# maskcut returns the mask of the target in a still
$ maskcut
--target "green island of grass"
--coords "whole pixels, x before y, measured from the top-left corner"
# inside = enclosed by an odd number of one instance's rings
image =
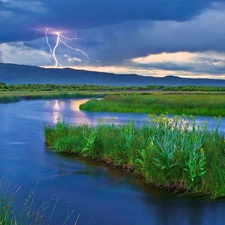
[[[85,124],[76,126],[72,124],[67,124],[63,121],[59,121],[56,125],[46,124],[44,130],[47,145],[59,152],[64,152],[70,154],[76,154],[96,160],[102,160],[112,165],[126,169],[141,177],[148,183],[154,186],[191,195],[204,196],[213,200],[225,197],[225,144],[224,137],[218,132],[219,121],[210,132],[208,129],[207,124],[201,125],[196,124],[194,117],[179,116],[175,116],[171,118],[162,115],[158,116],[152,115],[139,127],[136,126],[134,121],[130,121],[123,125],[116,125],[112,122],[104,121],[100,119],[98,125],[94,126]]]
[[[160,114],[164,113],[171,114],[200,115],[211,116],[225,116],[225,94],[207,93],[194,93],[190,92],[186,93],[169,92],[171,93],[164,92],[156,93],[124,93],[107,95],[103,100],[92,99],[85,103],[80,106],[80,110],[94,111],[123,112],[146,113],[156,114]]]

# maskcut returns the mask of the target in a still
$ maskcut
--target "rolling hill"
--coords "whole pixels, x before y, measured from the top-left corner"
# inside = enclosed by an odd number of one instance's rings
[[[197,79],[183,78],[172,76],[168,76],[161,78],[142,76],[134,74],[119,74],[96,72],[92,71],[78,70],[67,68],[62,69],[58,68],[53,68],[49,69],[33,66],[10,64],[0,63],[0,82],[3,82],[7,84],[41,84],[45,83],[56,84],[91,84],[96,85],[119,86],[142,86],[153,85],[176,86],[184,85],[207,86],[225,86],[225,80],[207,79]]]

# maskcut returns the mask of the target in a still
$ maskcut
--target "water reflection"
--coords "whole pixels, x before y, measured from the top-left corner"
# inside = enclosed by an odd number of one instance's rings
[[[77,100],[71,100],[70,103],[70,109],[74,111],[75,111],[73,123],[78,124],[82,123],[91,124],[91,120],[90,120],[85,112],[80,111],[79,106],[80,108],[80,105],[85,103],[90,99],[79,99]]]
[[[55,124],[59,121],[63,119],[67,119],[65,117],[68,110],[72,110],[70,111],[75,113],[74,114],[70,116],[70,122],[77,124],[82,123],[86,123],[90,124],[92,122],[91,121],[84,112],[80,111],[79,108],[80,105],[88,101],[88,99],[78,99],[74,100],[66,100],[68,101],[62,100],[56,100],[48,101],[47,99],[45,103],[46,107],[50,109],[51,114],[48,118],[48,121],[51,123]]]
[[[63,110],[65,106],[65,102],[63,101],[58,100],[55,100],[51,101],[46,101],[45,106],[46,104],[46,107],[50,108],[51,112],[51,114],[52,114],[50,118],[51,118],[50,121],[55,124],[56,123],[60,120],[62,119],[63,115]]]
[[[47,112],[52,114],[47,116],[46,115],[48,121],[55,124],[61,119],[65,119],[68,122],[76,124],[84,124],[82,123],[96,125],[100,120],[105,123],[110,123],[108,124],[114,123],[116,126],[122,123],[126,123],[129,119],[133,119],[137,125],[141,125],[148,117],[147,113],[140,114],[130,113],[125,113],[103,112],[95,112],[81,111],[79,108],[80,105],[88,101],[89,99],[64,99],[60,100],[45,100],[45,104],[46,108],[48,108]],[[196,123],[203,126],[205,122],[210,130],[218,125],[218,118],[203,116],[195,116]],[[223,117],[220,122],[219,131],[224,132],[225,130],[225,120]],[[190,118],[187,117],[186,120],[184,117],[183,120],[184,124],[190,124]],[[169,118],[173,117],[173,115],[168,115]]]
[[[80,105],[85,103],[90,99],[81,99],[77,100],[70,100],[70,109],[74,111],[80,111],[79,106],[80,108]]]

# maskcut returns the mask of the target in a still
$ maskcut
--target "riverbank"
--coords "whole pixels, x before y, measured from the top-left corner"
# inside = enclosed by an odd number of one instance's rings
[[[67,98],[104,98],[103,100],[99,101],[93,99],[79,107],[83,110],[101,112],[105,111],[112,112],[124,112],[147,113],[162,114],[160,113],[194,115],[217,116],[225,116],[224,106],[225,108],[225,98],[224,87],[185,86],[171,87],[151,85],[144,87],[132,86],[128,87],[120,86],[106,86],[84,85],[65,85],[43,84],[35,84],[7,85],[3,83],[0,83],[0,103],[17,102],[21,100],[42,99]]]
[[[18,102],[22,100],[43,99],[70,98],[105,98],[100,101],[93,99],[80,106],[81,110],[101,112],[107,111],[108,112],[126,112],[159,114],[163,113],[172,114],[201,115],[208,116],[225,116],[224,106],[225,108],[225,93],[221,92],[215,92],[175,91],[136,91],[89,91],[67,91],[63,92],[59,91],[39,91],[37,92],[29,90],[25,91],[0,92],[0,103]]]
[[[164,113],[171,114],[200,115],[209,116],[225,116],[225,94],[220,93],[196,93],[190,92],[186,93],[168,92],[155,92],[153,93],[122,93],[118,94],[108,95],[102,100],[100,101],[93,99],[81,105],[79,109],[83,110],[99,112],[126,112],[143,113],[160,114]]]
[[[44,128],[47,145],[59,152],[65,152],[69,154],[76,154],[96,160],[102,160],[112,165],[126,169],[141,177],[148,183],[155,186],[169,190],[183,192],[187,194],[202,195],[211,198],[212,200],[225,197],[225,187],[224,183],[225,177],[225,146],[224,137],[219,134],[217,123],[213,130],[209,132],[206,124],[201,126],[196,124],[194,118],[190,118],[183,116],[175,116],[169,120],[166,116],[155,116],[153,115],[144,122],[143,126],[137,127],[133,121],[129,121],[127,124],[115,126],[113,122],[99,120],[98,126],[93,126],[85,124],[77,126],[60,121],[56,125],[46,124]]]
[[[37,93],[31,92],[22,92],[4,93],[0,93],[0,103],[9,103],[18,102],[22,100],[26,100],[43,99],[47,99],[66,98],[101,98],[105,97],[106,94],[97,92],[96,93],[90,92],[59,92],[55,91],[57,92],[41,92]]]

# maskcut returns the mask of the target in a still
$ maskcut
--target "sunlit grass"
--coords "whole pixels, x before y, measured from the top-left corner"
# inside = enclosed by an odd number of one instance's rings
[[[93,111],[99,111],[122,112],[147,113],[152,113],[159,114],[163,113],[174,114],[199,115],[216,116],[225,116],[225,95],[223,94],[173,94],[135,94],[118,94],[116,95],[107,95],[104,99],[100,101],[94,100],[90,100],[86,103],[81,105],[80,109],[84,110]]]

